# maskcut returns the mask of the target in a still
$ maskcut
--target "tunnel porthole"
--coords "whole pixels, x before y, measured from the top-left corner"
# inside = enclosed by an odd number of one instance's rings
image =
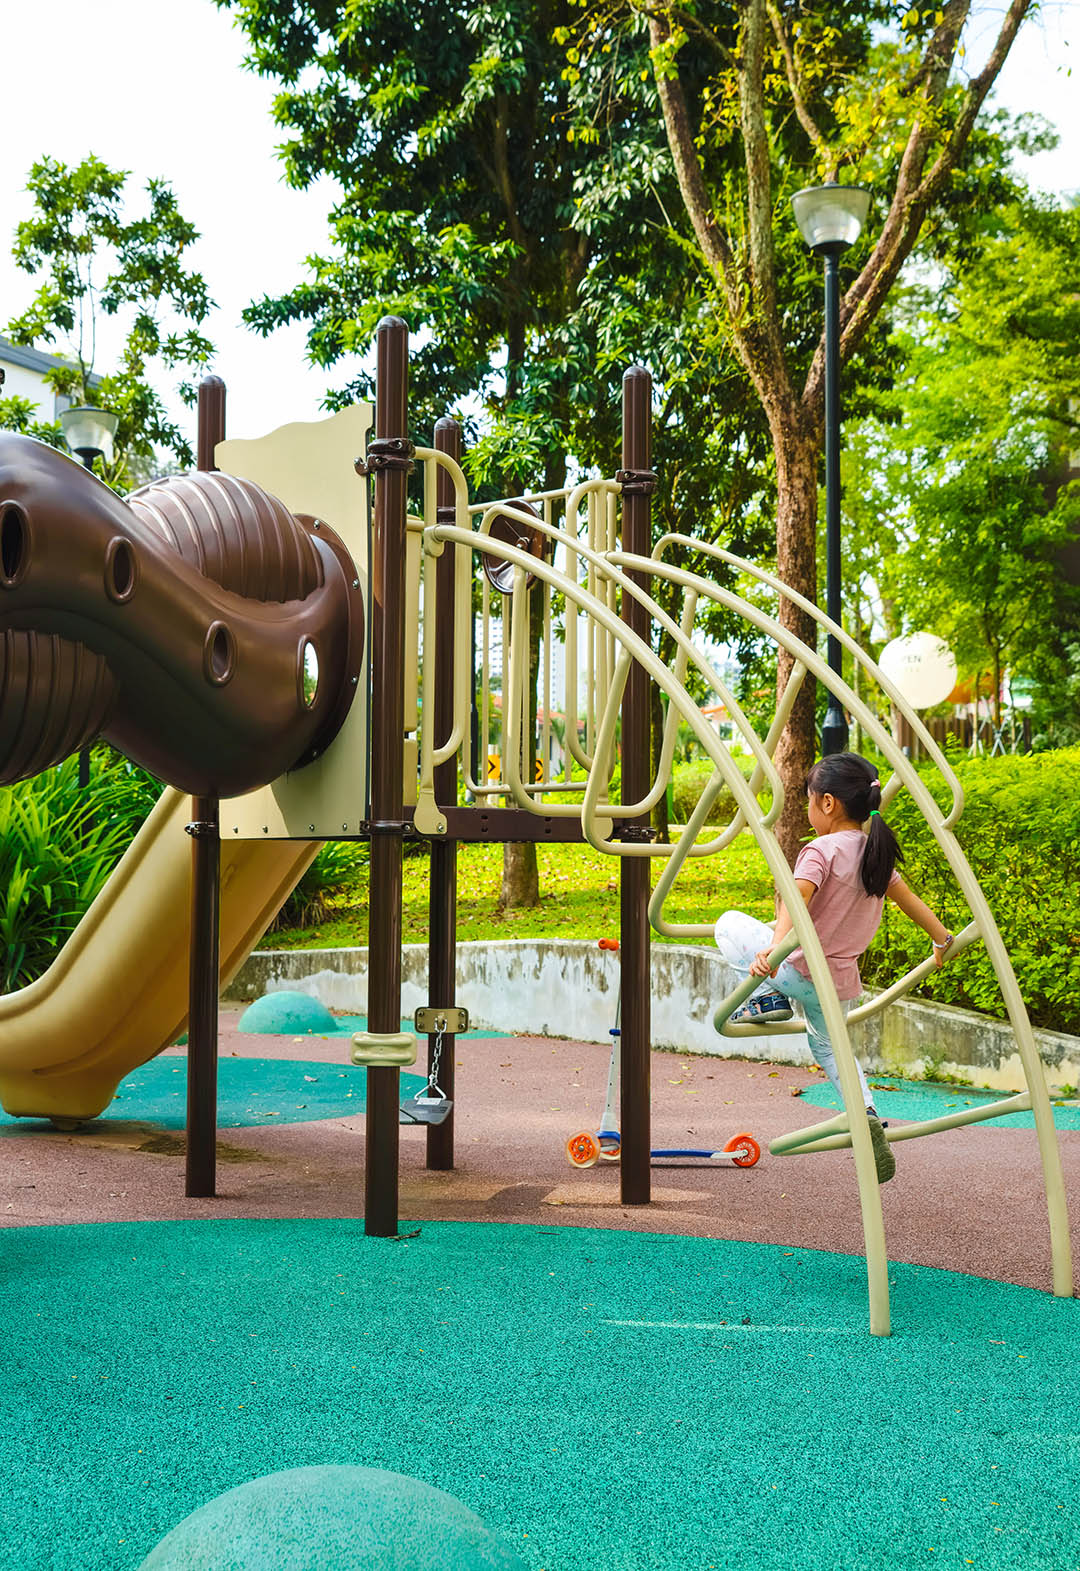
[[[122,537],[113,537],[106,550],[104,579],[106,592],[115,603],[123,603],[130,600],[135,590],[138,578],[137,559],[132,545]]]
[[[22,580],[29,566],[30,554],[30,533],[28,520],[21,508],[12,503],[0,503],[0,586],[13,589]]]
[[[236,654],[235,638],[226,623],[216,620],[208,628],[204,645],[203,657],[204,673],[208,681],[215,685],[223,685],[228,682],[234,673]]]
[[[306,709],[314,708],[319,688],[320,671],[317,647],[310,639],[305,638],[301,643],[299,652],[298,671],[299,691],[302,704]]]

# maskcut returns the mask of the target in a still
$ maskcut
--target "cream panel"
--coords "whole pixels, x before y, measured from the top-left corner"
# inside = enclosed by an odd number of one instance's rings
[[[335,529],[352,556],[366,611],[369,607],[369,530],[362,478],[355,473],[354,460],[363,454],[372,420],[372,407],[358,403],[320,422],[289,424],[256,440],[229,439],[217,446],[214,460],[222,471],[256,482],[296,513],[314,514]],[[323,839],[357,834],[368,812],[369,706],[366,677],[368,653],[365,633],[365,675],[342,729],[325,753],[303,769],[285,774],[265,788],[221,802],[221,839]]]

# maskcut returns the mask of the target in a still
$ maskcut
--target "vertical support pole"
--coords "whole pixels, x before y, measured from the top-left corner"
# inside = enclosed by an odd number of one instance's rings
[[[624,1205],[648,1204],[651,1196],[651,1095],[650,942],[647,910],[649,895],[649,860],[644,857],[624,857],[620,867],[621,1062],[620,1159],[621,1200]],[[624,374],[622,411],[623,551],[647,556],[651,549],[650,495],[655,482],[651,475],[651,376],[643,367],[633,366]],[[649,678],[637,663],[631,666],[622,706],[622,802],[634,803],[647,794],[650,783],[649,732]],[[624,594],[620,614],[628,627],[647,642],[650,636],[649,614],[639,602]],[[641,833],[648,829],[648,816],[626,826]],[[641,574],[630,574],[635,582],[644,582]]]
[[[475,783],[482,783],[485,777],[480,767],[480,727],[476,677],[477,655],[476,624],[475,611],[470,606],[470,708],[469,741],[470,776]],[[470,793],[470,800],[478,800]]]
[[[80,791],[88,788],[90,781],[90,758],[91,750],[90,743],[88,742],[79,749],[77,783]],[[97,456],[102,456],[99,450],[83,449],[78,452],[84,467],[92,472],[94,460]]]
[[[456,1001],[456,903],[457,841],[449,839],[431,841],[429,895],[429,1006],[453,1006]],[[433,724],[437,744],[450,734],[454,719],[454,661],[447,656],[455,649],[455,548],[445,547],[436,565],[436,616],[433,641],[439,657],[434,694],[434,715],[424,721]],[[454,1110],[441,1125],[429,1125],[425,1136],[428,1170],[452,1171],[454,1164]],[[457,806],[457,766],[455,758],[435,768],[433,781],[436,803],[445,806]],[[463,439],[461,425],[447,416],[435,424],[434,447],[461,462]],[[456,1038],[449,1032],[443,1036],[437,1081],[450,1099],[454,1097]],[[451,478],[440,467],[436,476],[437,521],[453,524],[455,520],[454,490]],[[436,1036],[428,1036],[428,1069],[433,1069]]]
[[[398,1033],[401,1019],[402,855],[404,718],[404,633],[407,481],[412,449],[407,438],[407,390],[408,328],[402,319],[388,315],[378,324],[374,439],[369,450],[368,469],[375,476],[371,573],[372,616],[371,673],[371,855],[369,912],[369,1030],[374,1033]],[[390,1238],[398,1232],[399,1070],[395,1067],[368,1067],[367,1082],[365,1198],[365,1234]]]
[[[194,1198],[214,1197],[216,1190],[216,1127],[217,1105],[220,865],[219,802],[216,797],[192,797],[192,821],[187,828],[192,840],[191,920],[189,966],[185,1195]],[[199,387],[197,463],[200,470],[215,470],[214,450],[225,435],[225,383],[218,377],[207,377]]]
[[[840,625],[842,612],[840,428],[839,293],[838,251],[826,251],[824,259],[826,540],[826,611],[831,620]],[[822,731],[823,756],[846,751],[849,735],[847,723],[839,698],[830,693]],[[837,637],[830,633],[827,638],[827,662],[831,671],[842,677],[842,649]]]

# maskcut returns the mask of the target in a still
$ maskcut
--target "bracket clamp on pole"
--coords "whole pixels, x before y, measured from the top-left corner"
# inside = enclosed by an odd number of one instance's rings
[[[196,820],[185,825],[185,832],[194,839],[208,839],[216,837],[219,831],[219,826],[212,821]]]
[[[611,833],[611,838],[630,843],[649,843],[656,839],[657,832],[653,827],[628,823],[615,826]]]
[[[365,456],[354,461],[355,471],[362,476],[372,475],[380,471],[399,470],[410,474],[414,468],[413,457],[416,446],[405,437],[377,437],[371,439]]]
[[[414,1027],[420,1034],[431,1035],[442,1032],[452,1036],[469,1030],[469,1016],[467,1008],[456,1006],[428,1006],[416,1008],[414,1015]]]
[[[621,469],[615,473],[614,481],[622,487],[622,495],[636,495],[651,496],[656,489],[659,479],[653,470]]]
[[[398,819],[373,819],[366,822],[364,831],[372,837],[379,836],[402,837],[411,832],[413,826],[409,822]]]
[[[417,1042],[412,1033],[386,1033],[358,1032],[353,1035],[351,1057],[353,1063],[365,1067],[383,1067],[398,1068],[415,1064],[417,1057]]]

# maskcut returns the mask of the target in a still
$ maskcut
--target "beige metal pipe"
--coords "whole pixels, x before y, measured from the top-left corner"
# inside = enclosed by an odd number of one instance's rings
[[[788,909],[818,994],[837,1059],[845,1105],[854,1119],[853,1152],[866,1247],[871,1334],[888,1336],[890,1329],[887,1261],[882,1210],[872,1146],[854,1058],[847,1036],[844,1019],[819,938],[799,893],[789,866],[773,834],[760,834],[759,844],[777,888]],[[674,703],[721,774],[750,822],[756,816],[757,806],[745,778],[681,684],[674,684],[671,673],[646,642],[635,635],[602,601],[550,566],[501,541],[483,540],[454,526],[439,525],[433,533],[439,539],[470,544],[554,584],[572,601],[614,635],[626,654],[638,660]],[[793,651],[811,670],[818,657],[781,629],[781,636],[797,646]],[[664,566],[646,558],[630,557],[630,563],[645,573]],[[632,843],[618,848],[621,854],[632,854],[642,848]]]
[[[737,611],[754,626],[807,664],[808,670],[842,701],[860,723],[909,791],[928,824],[955,877],[987,949],[1014,1033],[1032,1103],[1047,1200],[1054,1290],[1058,1296],[1073,1296],[1072,1261],[1063,1173],[1043,1067],[1034,1040],[1033,1030],[1005,947],[985,897],[950,826],[962,809],[962,793],[955,797],[952,812],[944,818],[928,787],[875,714],[821,658],[760,609],[708,581],[697,579],[698,592]],[[694,576],[652,558],[640,558],[620,552],[612,555],[620,566],[658,573],[679,582]],[[868,657],[861,658],[874,680],[884,685],[884,677]],[[845,1027],[842,1033],[844,1052],[837,1057],[842,1071],[844,1060],[851,1051]],[[906,718],[914,713],[898,695],[897,704]]]

